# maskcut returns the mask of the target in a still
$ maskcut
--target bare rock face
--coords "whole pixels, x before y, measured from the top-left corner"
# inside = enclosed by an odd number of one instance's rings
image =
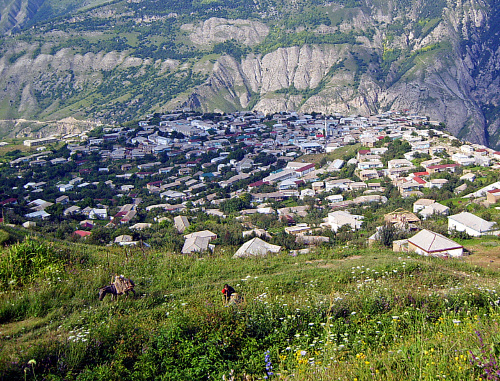
[[[34,96],[33,97],[32,87],[29,83],[23,88],[22,92],[20,106],[19,104],[18,111],[21,115],[22,114],[30,110],[37,108],[37,102]]]
[[[265,93],[285,88],[293,87],[300,90],[317,87],[320,82],[330,67],[339,59],[339,55],[334,48],[321,49],[316,46],[310,46],[306,45],[301,47],[282,48],[266,55],[262,59],[260,63],[262,79],[260,85],[260,92]]]
[[[260,43],[266,37],[269,32],[269,28],[264,24],[256,21],[244,20],[228,20],[221,18],[211,18],[198,24],[185,24],[180,29],[191,33],[189,36],[192,42],[198,45],[207,45],[213,43],[218,43],[227,41],[233,39],[242,44],[250,46]]]
[[[206,104],[203,99],[208,101],[207,107],[211,107],[209,99],[213,99],[220,92],[227,93],[225,100],[230,102],[234,101],[242,107],[249,103],[250,93],[258,93],[263,99],[255,106],[260,110],[269,110],[273,109],[267,104],[286,104],[287,108],[281,110],[296,109],[300,104],[300,97],[291,98],[280,95],[266,96],[267,94],[292,87],[298,90],[305,90],[317,87],[330,67],[340,59],[338,48],[310,46],[299,47],[283,48],[263,56],[257,55],[250,55],[241,62],[237,62],[234,58],[227,56],[222,56],[214,66],[213,71],[207,84],[200,87],[195,91],[202,104]],[[279,98],[283,99],[277,102]]]
[[[261,100],[255,107],[255,109],[267,114],[275,112],[274,110],[280,109],[281,110],[295,110],[299,109],[299,107],[301,100],[301,96],[282,96],[280,97],[268,97]]]

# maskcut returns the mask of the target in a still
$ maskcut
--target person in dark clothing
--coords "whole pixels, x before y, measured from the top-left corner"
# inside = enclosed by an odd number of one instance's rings
[[[225,284],[222,290],[222,293],[224,297],[224,302],[228,304],[231,298],[231,295],[235,293],[235,289],[227,284]]]

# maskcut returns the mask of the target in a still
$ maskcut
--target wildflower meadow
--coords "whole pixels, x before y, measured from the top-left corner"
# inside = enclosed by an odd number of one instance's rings
[[[448,260],[396,253],[380,248],[340,248],[294,256],[284,253],[262,258],[232,259],[229,253],[203,257],[179,255],[152,250],[147,252],[55,242],[34,239],[1,250],[0,336],[0,379],[91,380],[421,380],[494,380],[500,378],[500,292],[499,277],[496,271],[470,264],[466,259]],[[137,297],[98,300],[97,289],[107,284],[113,274],[125,274],[136,282]],[[224,304],[221,289],[228,282],[245,299],[239,305]],[[23,269],[14,267],[13,257],[25,260]]]

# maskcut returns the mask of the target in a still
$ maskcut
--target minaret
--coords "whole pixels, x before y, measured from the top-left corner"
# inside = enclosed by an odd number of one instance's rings
[[[324,151],[326,152],[328,131],[327,126],[327,117],[325,113],[324,126],[324,135],[323,133],[324,139]]]

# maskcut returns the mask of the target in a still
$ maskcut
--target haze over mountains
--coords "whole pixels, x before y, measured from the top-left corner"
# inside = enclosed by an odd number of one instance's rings
[[[40,121],[59,120],[69,117],[93,121],[121,122],[153,112],[182,107],[190,107],[204,112],[255,109],[263,112],[290,111],[367,114],[390,110],[408,109],[446,123],[448,129],[458,137],[500,148],[499,20],[500,0],[428,1],[406,0],[348,0],[333,2],[244,0],[142,1],[138,0],[94,1],[19,0],[9,1],[0,0],[0,114],[2,135],[44,135],[44,124],[10,122],[21,118]]]

